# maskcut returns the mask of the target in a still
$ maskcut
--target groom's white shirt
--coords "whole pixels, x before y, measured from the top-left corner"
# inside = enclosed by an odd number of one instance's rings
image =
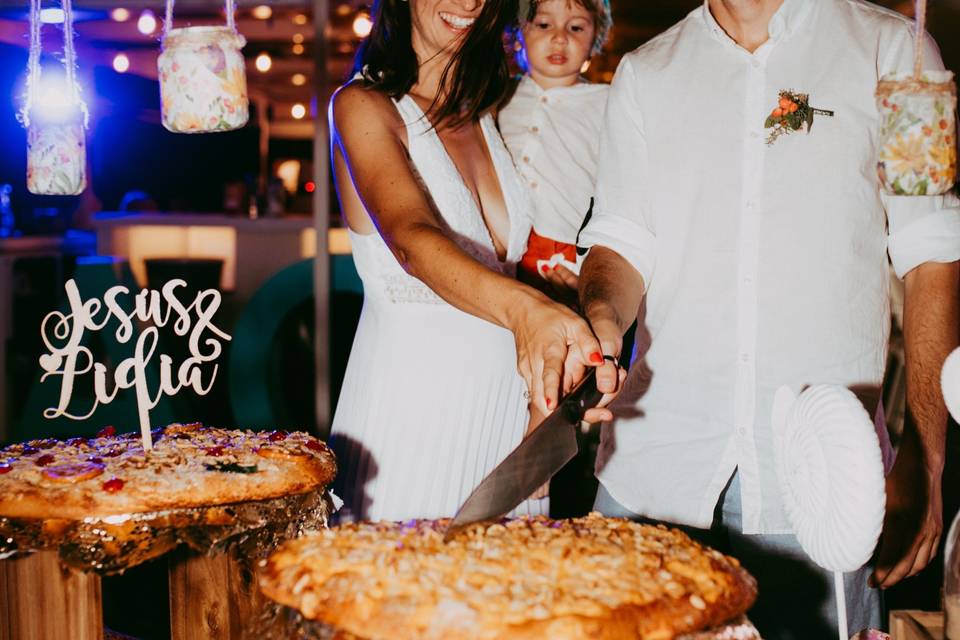
[[[741,473],[744,533],[783,533],[791,531],[780,499],[772,451],[770,408],[776,388],[822,383],[878,389],[884,373],[889,326],[887,255],[899,277],[926,261],[948,262],[960,259],[960,205],[955,197],[889,197],[880,193],[876,173],[878,116],[873,93],[880,74],[912,68],[912,25],[898,15],[858,0],[786,0],[771,22],[769,41],[752,54],[738,46],[717,24],[706,5],[623,59],[611,87],[601,148],[595,216],[581,235],[581,246],[603,245],[619,253],[639,271],[647,286],[645,327],[638,336],[641,353],[615,406],[616,420],[604,427],[597,474],[612,496],[635,513],[701,527],[709,526],[719,494],[737,466]],[[810,106],[835,112],[833,117],[817,116],[810,133],[794,132],[767,146],[764,124],[783,89],[809,94]],[[926,67],[942,69],[939,53],[929,44]]]

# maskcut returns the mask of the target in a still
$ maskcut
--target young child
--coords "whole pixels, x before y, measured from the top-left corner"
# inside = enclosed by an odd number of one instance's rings
[[[531,0],[525,16],[521,15],[519,63],[525,71],[508,103],[499,110],[498,123],[504,141],[529,188],[534,206],[533,225],[526,252],[518,266],[518,277],[541,288],[560,301],[576,303],[576,238],[592,205],[600,135],[609,85],[589,83],[580,75],[587,61],[602,48],[612,23],[609,0]],[[536,428],[544,418],[531,404],[527,434]],[[531,497],[541,499],[547,497],[549,487],[544,485]]]
[[[590,208],[594,187],[600,133],[609,85],[588,83],[580,74],[592,55],[601,51],[612,23],[608,0],[531,0],[527,14],[521,16],[519,63],[525,72],[509,102],[499,110],[498,121],[502,136],[529,188],[534,205],[533,228],[520,268],[526,281],[535,281],[550,275],[560,264],[576,273],[576,237]]]

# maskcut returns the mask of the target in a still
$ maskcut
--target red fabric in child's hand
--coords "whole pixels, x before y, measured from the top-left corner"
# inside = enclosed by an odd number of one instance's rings
[[[522,256],[519,268],[528,275],[536,274],[542,278],[544,274],[538,271],[538,261],[549,261],[555,255],[560,254],[568,262],[575,263],[577,258],[575,245],[556,241],[539,235],[532,229],[528,241],[526,253]]]

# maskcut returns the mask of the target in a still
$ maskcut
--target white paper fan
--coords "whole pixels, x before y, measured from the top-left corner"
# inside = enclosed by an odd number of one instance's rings
[[[947,357],[941,372],[941,386],[944,399],[947,407],[954,420],[960,423],[960,346]]]
[[[846,639],[846,616],[842,574],[859,568],[869,560],[876,546],[882,527],[885,510],[885,486],[880,447],[873,423],[860,401],[847,388],[831,385],[819,385],[808,388],[798,397],[787,387],[781,387],[775,396],[773,412],[774,453],[786,512],[799,542],[812,560],[835,575],[840,637]]]

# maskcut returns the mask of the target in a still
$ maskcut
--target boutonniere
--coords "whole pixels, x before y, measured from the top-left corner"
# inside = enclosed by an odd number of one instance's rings
[[[789,90],[782,90],[779,94],[778,104],[767,118],[764,125],[766,129],[772,129],[765,142],[770,146],[782,135],[805,129],[808,134],[812,127],[815,114],[831,117],[835,114],[831,111],[810,107],[808,94],[796,93]]]

